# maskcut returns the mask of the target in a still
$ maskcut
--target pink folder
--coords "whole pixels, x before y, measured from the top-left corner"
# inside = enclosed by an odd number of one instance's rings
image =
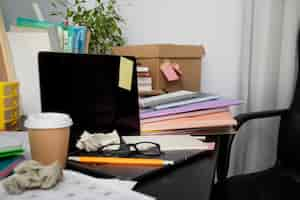
[[[180,78],[173,67],[172,66],[172,65],[168,63],[163,63],[165,64],[162,64],[160,68],[165,77],[168,81],[175,81],[180,79]]]
[[[183,129],[202,128],[206,128],[210,127],[214,128],[219,127],[227,127],[236,125],[236,121],[232,116],[230,112],[226,111],[226,112],[215,113],[211,114],[203,115],[192,117],[186,117],[175,119],[161,121],[157,122],[142,124],[141,126],[142,132],[151,131],[161,131],[166,130]]]

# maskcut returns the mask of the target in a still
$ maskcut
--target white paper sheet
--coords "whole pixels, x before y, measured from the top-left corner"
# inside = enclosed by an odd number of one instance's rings
[[[64,180],[55,187],[49,190],[41,190],[39,189],[26,191],[22,194],[18,195],[11,195],[7,194],[3,187],[0,181],[0,200],[35,200],[33,199],[41,200],[69,200],[73,199],[80,200],[95,200],[93,199],[110,200],[154,200],[154,198],[147,196],[143,194],[132,191],[131,189],[135,186],[136,182],[130,181],[122,181],[115,179],[99,179],[87,176],[73,171],[65,170],[64,173]]]
[[[8,32],[8,37],[11,50],[16,73],[17,80],[20,82],[20,90],[21,106],[24,112],[23,114],[27,115],[41,112],[40,88],[39,81],[38,59],[38,55],[39,51],[50,51],[50,43],[49,36],[47,32]]]
[[[152,136],[124,136],[122,137],[125,142],[129,144],[129,143],[150,142],[158,143],[159,144],[162,151],[167,151],[188,150],[211,150],[212,148],[210,143],[206,143],[199,140],[189,135],[156,135]]]

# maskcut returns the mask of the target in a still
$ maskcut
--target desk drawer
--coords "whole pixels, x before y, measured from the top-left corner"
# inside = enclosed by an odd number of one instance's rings
[[[17,82],[0,82],[0,97],[3,97],[18,96],[19,87],[19,83]]]

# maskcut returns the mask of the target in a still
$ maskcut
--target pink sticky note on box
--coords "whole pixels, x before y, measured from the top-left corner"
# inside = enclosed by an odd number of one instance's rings
[[[175,63],[173,64],[172,65],[173,68],[177,73],[178,74],[181,76],[183,73],[181,69],[179,64]]]
[[[161,70],[165,77],[168,81],[175,81],[180,79],[180,77],[179,77],[174,69],[170,63],[165,63],[160,66],[160,70]]]

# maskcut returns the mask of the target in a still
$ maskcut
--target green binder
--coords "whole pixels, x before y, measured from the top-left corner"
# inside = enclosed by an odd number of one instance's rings
[[[17,149],[5,150],[1,151],[0,154],[0,158],[2,158],[14,156],[20,156],[24,154],[24,149],[22,148],[15,148]]]

